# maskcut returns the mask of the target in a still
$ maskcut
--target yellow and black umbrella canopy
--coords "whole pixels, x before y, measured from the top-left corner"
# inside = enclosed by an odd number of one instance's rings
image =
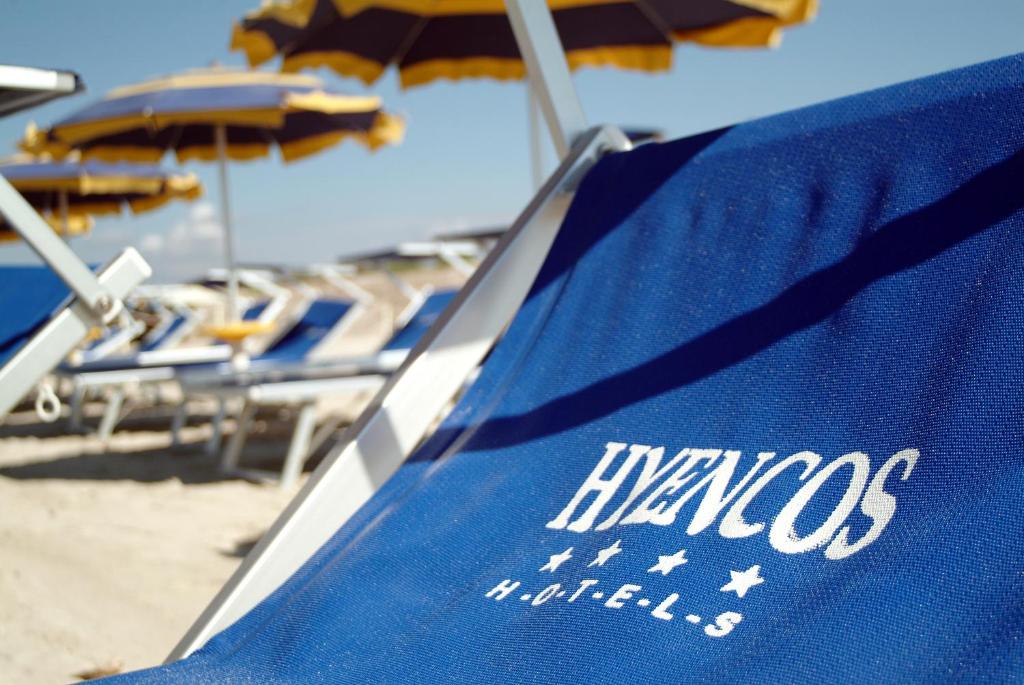
[[[56,216],[46,214],[43,218],[56,233],[66,237],[76,237],[90,233],[95,223],[93,217],[87,214],[70,214],[65,221]],[[17,242],[21,240],[21,235],[11,228],[0,215],[0,244]]]
[[[226,162],[264,157],[277,145],[284,161],[293,161],[352,138],[371,148],[400,142],[405,128],[402,120],[383,111],[378,97],[346,95],[326,88],[320,79],[308,76],[225,69],[209,69],[192,71],[113,90],[102,100],[80,110],[43,131],[27,136],[21,145],[26,151],[59,155],[73,149],[86,158],[110,160],[155,161],[171,150],[180,162],[193,159],[218,162],[221,182],[221,202],[226,264],[230,272],[228,319],[238,316],[237,272],[234,266],[234,237],[230,215]]]
[[[299,159],[352,137],[371,148],[401,141],[404,126],[400,119],[383,111],[378,97],[346,95],[327,89],[318,77],[221,69],[199,70],[116,89],[103,99],[72,114],[49,128],[26,136],[21,147],[29,152],[61,155],[72,149],[79,150],[84,158],[154,162],[172,150],[180,162],[193,159],[211,161],[219,158],[215,137],[220,126],[226,131],[226,154],[229,159],[243,160],[266,156],[276,144],[285,162]]]
[[[121,163],[113,164],[89,160],[41,160],[21,158],[0,162],[0,175],[6,178],[40,214],[57,217],[66,209],[69,215],[99,215],[120,213],[125,206],[136,214],[155,209],[174,199],[193,200],[201,197],[204,188],[194,174],[169,171],[157,166]]]
[[[87,234],[94,225],[93,215],[118,214],[126,206],[135,214],[155,209],[174,199],[193,200],[202,196],[202,185],[194,174],[172,172],[151,165],[116,164],[68,159],[59,161],[16,157],[0,162],[0,175],[7,179],[43,217],[54,230],[65,236],[75,236]],[[0,242],[18,241],[21,237],[0,218]]]
[[[269,4],[246,16],[234,29],[231,47],[245,51],[251,65],[258,65],[280,54],[284,72],[326,66],[345,76],[355,76],[370,84],[390,65],[398,67],[403,87],[423,84],[439,78],[488,77],[503,79],[524,78],[525,70],[502,0],[286,0]],[[648,71],[670,69],[673,42],[689,42],[718,47],[756,47],[777,45],[783,27],[809,20],[815,13],[818,0],[548,0],[570,67],[607,66]]]

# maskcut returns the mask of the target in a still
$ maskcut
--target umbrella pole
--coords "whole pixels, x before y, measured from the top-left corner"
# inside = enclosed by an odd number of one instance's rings
[[[544,159],[540,126],[541,112],[537,97],[531,81],[526,79],[527,93],[528,121],[528,131],[530,151],[530,161],[533,191],[538,191],[543,183],[544,177]]]
[[[227,321],[238,321],[238,276],[235,264],[234,243],[230,209],[227,170],[227,138],[226,127],[223,123],[215,126],[215,135],[218,160],[221,202],[221,215],[224,234],[224,244],[226,267],[228,271],[228,288]]]
[[[61,225],[61,233],[66,242],[70,238],[69,218],[68,197],[66,188],[59,191],[59,206]]]
[[[539,101],[541,109],[550,130],[559,158],[563,159],[567,156],[574,141],[589,128],[572,81],[567,61],[551,13],[546,4],[532,0],[505,0],[505,4],[521,55],[526,65],[529,79]]]

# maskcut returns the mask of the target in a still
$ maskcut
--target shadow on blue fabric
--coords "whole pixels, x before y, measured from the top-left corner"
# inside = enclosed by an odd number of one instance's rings
[[[898,218],[862,237],[854,249],[840,261],[807,275],[763,305],[742,314],[636,367],[614,374],[564,396],[550,400],[526,413],[487,419],[488,447],[519,444],[548,433],[569,430],[610,414],[629,404],[635,403],[707,377],[755,355],[788,336],[827,320],[870,284],[920,264],[994,226],[1024,207],[1024,193],[1014,191],[1024,177],[1024,153],[1018,153],[965,181],[962,186],[933,203]],[[586,236],[596,240],[619,225],[617,218],[603,225],[590,225]],[[582,259],[591,245],[581,241],[569,255],[570,263]],[[524,431],[523,426],[543,426],[544,434]],[[466,427],[447,427],[459,435]],[[443,434],[437,438],[444,441],[454,438]]]
[[[669,143],[606,157],[587,174],[529,296],[475,382],[440,428],[304,566],[262,603],[186,660],[124,677],[123,682],[637,683],[1020,682],[1024,677],[1024,427],[1024,128],[1024,56],[1015,56]]]

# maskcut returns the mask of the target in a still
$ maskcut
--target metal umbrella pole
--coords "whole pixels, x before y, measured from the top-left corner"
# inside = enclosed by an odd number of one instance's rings
[[[565,159],[575,140],[587,130],[587,122],[571,79],[568,63],[550,11],[546,3],[535,0],[505,0],[507,12],[522,57],[526,65],[531,89],[535,94],[549,129],[560,161]]]
[[[529,79],[526,80],[527,94],[528,120],[528,129],[532,191],[537,192],[544,182],[544,158],[543,143],[541,131],[541,113],[537,97]]]
[[[59,192],[59,207],[61,223],[61,229],[63,237],[68,240],[70,236],[69,217],[68,198],[66,189],[61,189]]]
[[[219,174],[221,201],[221,220],[224,232],[224,244],[226,267],[228,271],[228,289],[227,320],[231,322],[237,321],[239,317],[238,302],[238,292],[239,288],[235,254],[234,238],[231,219],[227,171],[227,133],[225,124],[218,124],[215,128],[215,135],[219,169]]]

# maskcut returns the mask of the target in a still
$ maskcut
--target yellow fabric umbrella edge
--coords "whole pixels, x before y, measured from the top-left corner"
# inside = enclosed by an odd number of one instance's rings
[[[671,37],[677,42],[689,42],[709,47],[758,48],[780,45],[783,27],[811,20],[817,14],[818,0],[734,0],[761,11],[776,12],[773,16],[741,18],[718,26],[674,32]],[[520,58],[474,57],[476,58],[428,60],[399,69],[402,88],[416,87],[439,79],[490,78],[501,80],[518,80],[525,77],[525,65]],[[570,68],[609,66],[622,69],[655,73],[670,70],[672,65],[672,47],[664,45],[625,45],[569,50],[566,55]],[[304,69],[330,68],[341,76],[357,78],[367,84],[375,83],[387,66],[356,54],[339,50],[304,53],[283,58],[282,72],[294,73]],[[458,6],[460,12],[498,12],[497,5],[491,0],[464,0],[452,3],[440,3],[429,9],[422,0],[380,0],[372,2],[373,6],[434,15],[458,13],[453,8]],[[276,56],[276,49],[269,37],[259,30],[246,30],[236,24],[232,33],[231,48],[243,51],[252,67],[262,64]],[[371,3],[361,0],[350,3],[345,0],[333,0],[341,12],[350,15],[367,8]],[[599,4],[607,0],[552,0],[552,9]]]
[[[278,145],[284,162],[291,162],[328,148],[347,139],[358,141],[372,151],[384,145],[400,143],[404,137],[405,123],[401,117],[379,110],[372,126],[368,131],[339,131],[310,135]],[[166,153],[161,147],[97,146],[80,151],[82,158],[113,162],[123,161],[157,163]],[[229,143],[226,147],[227,157],[234,161],[246,161],[270,156],[272,143]],[[37,141],[22,140],[22,149],[37,154],[47,153],[59,158],[68,154],[73,146],[66,143],[49,140],[41,135]],[[183,163],[194,160],[212,162],[218,159],[217,145],[194,145],[176,149],[175,155],[178,162]]]

